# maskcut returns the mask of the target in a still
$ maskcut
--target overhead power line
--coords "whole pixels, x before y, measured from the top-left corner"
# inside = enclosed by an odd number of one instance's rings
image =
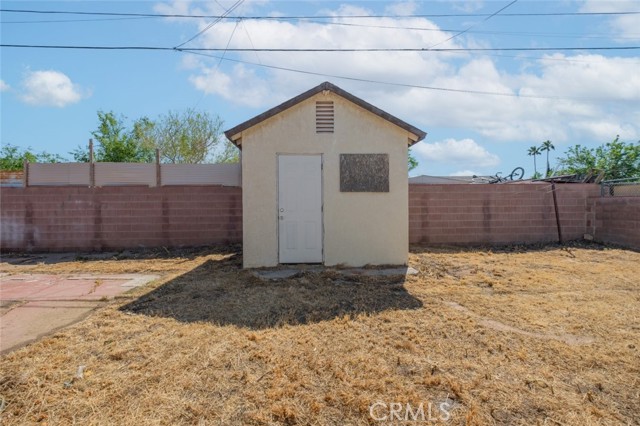
[[[242,16],[243,19],[264,20],[287,20],[310,19],[333,19],[348,18],[359,19],[382,18],[426,18],[449,17],[460,17],[464,18],[473,17],[489,17],[494,14],[489,13],[471,13],[467,14],[419,14],[397,15],[311,15],[289,16]],[[183,18],[234,19],[239,18],[222,15],[186,14],[162,14],[140,13],[110,12],[61,11],[57,10],[6,9],[2,8],[0,12],[15,13],[48,14],[86,15],[105,16],[129,16],[146,17],[169,18]],[[502,17],[537,16],[543,17],[554,16],[599,16],[632,15],[640,14],[640,11],[617,11],[615,12],[550,12],[528,13],[505,13],[498,15]]]
[[[160,47],[138,46],[119,47],[117,46],[57,46],[13,45],[0,44],[0,47],[22,47],[45,48],[89,49],[106,50],[143,50],[170,51],[193,54],[231,62],[239,63],[271,69],[317,76],[377,84],[438,91],[507,97],[539,99],[566,100],[595,100],[602,101],[602,99],[594,99],[583,97],[569,97],[520,94],[504,92],[483,91],[468,89],[459,89],[391,82],[324,73],[266,64],[247,61],[209,54],[201,51],[207,49],[195,49]],[[248,50],[260,51],[260,49],[250,49]],[[452,49],[435,49],[440,51]],[[223,51],[225,49],[214,49]]]
[[[594,99],[583,97],[569,97],[536,95],[531,95],[503,92],[483,91],[468,89],[457,89],[432,86],[399,83],[368,79],[332,74],[318,72],[265,64],[228,58],[223,59],[227,61],[261,67],[265,68],[310,75],[354,81],[392,86],[400,87],[421,89],[447,92],[473,94],[478,95],[486,95],[504,97],[559,100],[595,100],[602,101],[602,99]],[[217,59],[221,59],[221,57],[200,52],[196,52],[187,50],[181,50],[182,53],[188,53]]]
[[[33,20],[11,21],[0,21],[0,24],[38,24],[59,23],[94,22],[120,21],[131,20],[137,20],[152,19],[155,17],[113,17],[111,18],[97,18],[75,19],[65,19],[43,20]]]
[[[433,28],[412,26],[390,25],[370,24],[362,23],[327,21],[305,19],[304,22],[321,25],[380,29],[435,32],[448,32],[455,33],[464,31],[463,29],[431,27]],[[536,37],[559,38],[594,39],[610,39],[612,36],[593,34],[565,33],[541,32],[528,32],[488,30],[476,30],[470,29],[464,33],[495,35],[506,35],[514,37]],[[144,17],[128,17],[76,19],[36,20],[7,21],[7,20],[0,21],[1,25],[10,24],[38,24],[61,23],[105,22],[116,21],[125,21],[129,20],[134,21],[146,19],[153,19],[154,15]],[[634,35],[616,35],[615,39],[638,39],[640,32]],[[244,22],[252,19],[249,18],[233,18],[240,19]]]
[[[440,45],[453,39],[467,32],[479,24],[487,21],[491,18],[497,15],[503,11],[517,2],[519,0],[513,0],[508,4],[490,15],[484,18],[481,22],[477,23],[471,25],[465,29],[458,32],[452,35],[446,39],[439,42],[430,46],[430,48]]]
[[[238,27],[241,22],[242,21],[238,20],[235,25],[229,37],[226,47],[228,48]],[[217,71],[225,57],[227,51],[225,49],[219,59],[217,64],[213,70],[213,72]],[[200,103],[207,92],[203,92],[196,104],[196,108]],[[205,30],[201,31],[198,35],[202,33],[208,29],[213,25],[211,23]],[[231,9],[226,10],[230,13],[234,7],[233,5]],[[236,5],[240,4],[243,0],[239,0]],[[188,41],[178,46],[179,47],[187,43]],[[198,36],[192,37],[189,41]]]
[[[111,46],[55,45],[11,44],[6,44],[2,43],[0,47],[13,48],[58,49],[99,50],[134,50],[212,52],[224,51],[229,52],[282,52],[297,53],[342,52],[480,52],[503,51],[582,51],[586,50],[595,51],[624,50],[639,50],[640,46],[612,46],[568,47],[507,47],[485,48],[225,48],[196,48],[174,47],[146,46]]]
[[[225,10],[224,14],[217,18],[206,26],[206,27],[190,38],[186,41],[176,46],[176,48],[181,47],[195,39],[206,32],[225,18],[232,12],[244,2],[244,0],[237,0],[230,8]],[[235,33],[235,28],[234,31]]]
[[[365,52],[473,52],[496,51],[562,51],[585,50],[635,50],[640,49],[640,46],[597,46],[595,47],[517,47],[495,48],[231,48],[227,49],[221,48],[191,48],[183,50],[202,51],[223,51],[248,52],[252,51],[265,52]]]
[[[465,33],[496,35],[504,35],[524,37],[550,37],[555,38],[604,39],[610,39],[611,36],[589,34],[567,33],[531,32],[506,31],[488,30],[475,30],[471,29]],[[461,32],[461,29],[441,28],[437,27],[433,28],[406,26],[383,25],[358,23],[338,22],[327,22],[311,20],[306,20],[305,22],[315,23],[320,25],[353,27],[383,29],[417,31],[442,32]],[[640,35],[640,31],[637,35],[623,36],[616,35],[616,39],[637,39]]]

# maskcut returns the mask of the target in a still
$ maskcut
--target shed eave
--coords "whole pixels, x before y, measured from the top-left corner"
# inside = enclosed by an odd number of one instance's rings
[[[235,145],[239,148],[240,148],[242,140],[242,132],[234,133],[236,134],[228,135],[225,131],[225,135],[229,141]]]
[[[276,106],[224,132],[225,135],[229,141],[240,148],[242,132],[290,108],[319,93],[326,91],[332,92],[338,95],[364,109],[380,117],[405,130],[409,133],[409,140],[413,141],[408,145],[413,145],[426,137],[427,133],[355,96],[348,92],[329,82],[325,82]]]

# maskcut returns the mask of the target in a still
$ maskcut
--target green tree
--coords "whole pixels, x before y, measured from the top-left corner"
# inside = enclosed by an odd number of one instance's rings
[[[135,121],[131,130],[127,130],[123,117],[118,117],[112,112],[98,111],[99,126],[91,133],[97,143],[94,149],[95,160],[101,162],[152,162],[154,158],[154,146],[152,136],[154,125],[150,120],[144,117]],[[87,148],[79,147],[71,153],[76,161],[84,162],[89,161],[89,153]]]
[[[226,144],[221,139],[223,121],[217,116],[213,116],[206,112],[201,112],[191,109],[181,113],[171,111],[158,119],[153,131],[153,138],[156,145],[160,150],[162,161],[170,163],[238,162],[238,149],[230,143]],[[216,155],[216,150],[222,151]]]
[[[0,150],[0,170],[13,171],[22,170],[25,162],[55,163],[65,161],[64,158],[57,154],[52,154],[45,152],[34,153],[30,147],[25,149],[9,144],[5,144]]]
[[[150,158],[155,159],[155,153],[156,145],[153,137],[153,133],[155,126],[154,122],[146,117],[143,117],[133,122],[133,127],[130,134],[133,139],[138,143],[144,153],[142,155],[146,158]]]
[[[528,150],[527,154],[530,156],[533,156],[534,164],[534,174],[532,178],[535,179],[540,177],[537,171],[537,167],[536,158],[537,156],[542,154],[540,147],[535,146],[531,146]]]
[[[225,139],[221,152],[214,155],[215,163],[238,163],[240,160],[238,147],[233,144],[229,141]]]
[[[408,157],[408,170],[411,171],[417,167],[418,167],[419,164],[416,158],[412,155],[411,150],[409,150]]]
[[[82,147],[84,146],[79,145],[74,150],[69,152],[75,162],[88,162],[90,161],[88,148]]]
[[[620,140],[618,135],[614,140],[592,149],[577,145],[571,147],[565,152],[564,157],[559,159],[559,163],[562,169],[562,174],[576,174],[583,175],[588,173],[592,169],[596,169],[603,170],[605,174],[605,179],[615,179],[640,177],[640,141],[633,143],[627,143]]]
[[[550,140],[545,140],[540,147],[540,151],[546,151],[546,172],[545,176],[549,178],[551,174],[551,170],[549,160],[549,154],[551,150],[555,150],[555,147]]]

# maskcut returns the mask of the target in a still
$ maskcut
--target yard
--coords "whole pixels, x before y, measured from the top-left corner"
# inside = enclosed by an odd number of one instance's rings
[[[339,270],[311,271],[286,280],[263,281],[241,268],[241,258],[237,248],[130,252],[102,259],[87,257],[52,263],[29,260],[0,264],[0,272],[85,273],[146,273],[163,275],[160,280],[117,299],[82,322],[0,358],[0,422],[5,425],[18,424],[306,424],[329,425],[362,424],[421,424],[637,424],[640,410],[640,253],[595,245],[575,245],[563,248],[551,246],[500,249],[411,248],[410,265],[420,272],[405,279],[347,276]],[[79,366],[85,366],[83,378],[74,378]]]

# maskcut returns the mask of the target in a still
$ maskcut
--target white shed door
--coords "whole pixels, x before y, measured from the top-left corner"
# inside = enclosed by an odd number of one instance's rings
[[[319,263],[323,262],[322,232],[323,228],[322,219],[322,157],[318,155],[278,155],[278,205],[279,263]]]

